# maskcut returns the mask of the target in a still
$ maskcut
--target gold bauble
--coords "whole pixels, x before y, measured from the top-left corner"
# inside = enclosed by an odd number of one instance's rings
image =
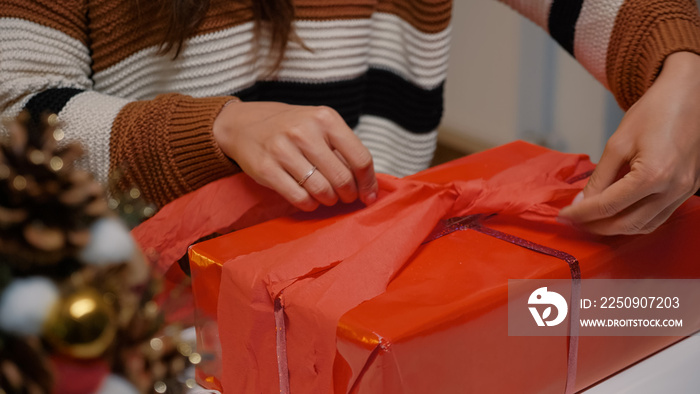
[[[116,333],[115,313],[112,307],[107,303],[99,292],[90,288],[82,288],[61,299],[50,313],[44,328],[44,337],[55,349],[64,354],[77,358],[85,359],[99,357],[111,345]]]

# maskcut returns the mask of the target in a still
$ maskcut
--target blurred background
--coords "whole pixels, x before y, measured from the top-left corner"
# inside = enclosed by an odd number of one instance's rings
[[[594,162],[598,161],[608,137],[614,132],[623,114],[611,94],[539,27],[503,4],[492,0],[454,1],[452,48],[446,85],[446,107],[439,134],[439,144],[435,162],[442,162],[466,153],[476,152],[518,139],[522,139],[562,151],[588,154]]]

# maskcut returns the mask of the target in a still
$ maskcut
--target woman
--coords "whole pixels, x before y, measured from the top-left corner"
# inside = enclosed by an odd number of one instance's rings
[[[0,0],[0,110],[11,117],[25,107],[37,117],[44,111],[58,112],[67,138],[80,140],[88,150],[88,167],[104,182],[115,170],[123,174],[122,185],[136,184],[148,198],[161,205],[214,179],[243,170],[259,183],[274,189],[304,211],[358,198],[369,204],[376,198],[375,170],[402,176],[427,167],[434,149],[440,116],[449,42],[451,0],[325,1],[291,0],[180,0],[151,2],[131,0]],[[615,94],[623,108],[634,106],[610,142],[581,202],[562,211],[561,219],[603,234],[649,232],[666,219],[699,186],[700,140],[697,85],[700,47],[698,12],[691,0],[657,1],[646,0],[526,1],[505,1],[544,28]],[[617,174],[628,163],[632,171],[617,183]]]

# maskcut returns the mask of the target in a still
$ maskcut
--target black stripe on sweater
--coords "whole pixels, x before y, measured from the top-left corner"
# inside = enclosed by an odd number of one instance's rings
[[[30,115],[29,132],[30,138],[37,136],[38,138],[42,117],[51,114],[58,114],[72,97],[84,91],[84,90],[73,88],[52,88],[41,92],[32,97],[25,105],[24,109],[28,111]]]
[[[244,101],[275,101],[298,105],[326,105],[336,110],[351,128],[357,126],[361,114],[374,115],[391,120],[410,132],[419,134],[429,132],[437,128],[443,112],[443,83],[433,89],[428,90],[420,88],[392,72],[378,69],[370,69],[368,72],[354,79],[316,84],[284,81],[260,81],[252,86],[234,94]]]
[[[581,11],[583,0],[554,0],[551,6],[548,22],[549,33],[562,47],[572,55],[574,54],[574,43],[575,27]]]
[[[368,73],[367,104],[364,113],[370,115],[374,115],[386,118],[398,124],[404,129],[414,133],[425,133],[435,130],[439,125],[443,112],[443,102],[444,82],[432,90],[425,90],[411,83],[399,76],[391,72],[377,69],[370,69]]]

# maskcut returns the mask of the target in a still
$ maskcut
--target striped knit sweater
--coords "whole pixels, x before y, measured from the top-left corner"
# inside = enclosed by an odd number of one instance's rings
[[[256,43],[249,0],[212,0],[208,13],[177,59],[156,54],[165,22],[155,19],[156,1],[112,0],[0,0],[0,110],[4,116],[15,116],[23,107],[36,116],[48,110],[59,114],[67,141],[79,140],[88,151],[84,164],[104,183],[115,169],[124,174],[125,181],[139,186],[146,196],[160,205],[220,177],[240,171],[219,149],[212,138],[212,123],[223,105],[234,95],[245,101],[260,100],[309,105],[327,105],[336,109],[373,154],[376,170],[402,176],[426,168],[432,158],[441,114],[450,39],[451,0],[296,0],[296,32],[311,52],[292,42],[277,73],[269,75],[267,67],[276,60],[269,53],[269,40],[263,36]],[[615,95],[624,108],[631,106],[653,82],[666,55],[683,49],[700,53],[700,20],[693,0],[506,0],[508,4],[545,29]]]

